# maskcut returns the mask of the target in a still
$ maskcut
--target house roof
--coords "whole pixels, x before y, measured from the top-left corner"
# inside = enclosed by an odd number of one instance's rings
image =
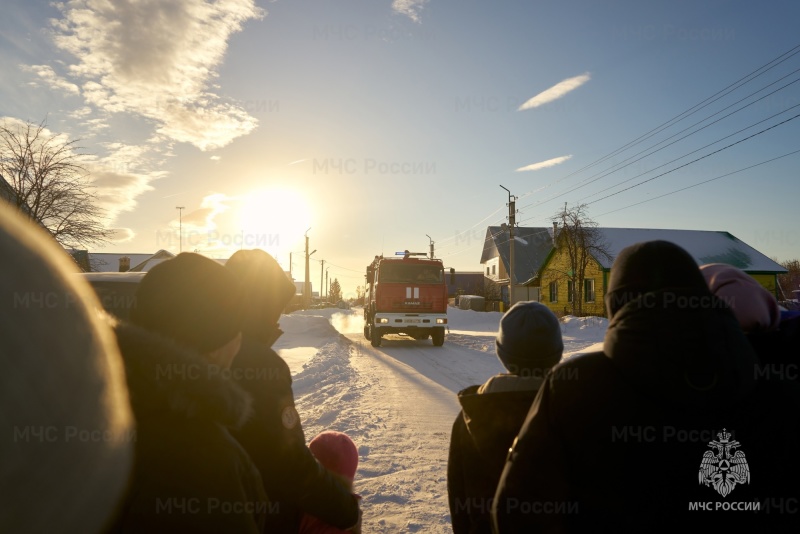
[[[13,205],[18,207],[22,212],[30,216],[31,212],[30,206],[25,202],[18,202],[19,198],[17,192],[5,178],[0,174],[0,198]],[[41,225],[42,224],[38,221],[36,222]]]
[[[724,231],[656,229],[603,228],[596,228],[600,233],[611,258],[596,258],[603,268],[610,269],[613,261],[623,248],[641,242],[655,240],[663,240],[671,242],[685,249],[699,265],[710,263],[725,263],[750,273],[783,273],[788,271],[779,264],[729,233]]]
[[[133,266],[133,261],[131,261],[132,266],[130,269],[131,272],[147,272],[155,266],[165,261],[175,257],[175,254],[162,249],[158,251],[141,262]]]
[[[515,227],[514,266],[514,284],[524,283],[535,277],[552,249],[552,227]],[[510,250],[508,229],[500,226],[488,226],[481,261],[482,263],[499,256],[507,272],[509,271],[509,258]]]
[[[89,256],[90,267],[96,272],[118,272],[119,268],[119,260],[122,256],[130,258],[130,265],[135,266],[151,257],[152,253],[138,253],[128,254],[106,253],[91,253],[90,251]]]

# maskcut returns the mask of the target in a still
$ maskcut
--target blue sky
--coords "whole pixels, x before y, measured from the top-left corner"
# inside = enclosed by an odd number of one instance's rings
[[[299,273],[304,231],[309,228],[310,246],[349,293],[362,279],[364,267],[375,254],[407,249],[428,251],[429,235],[448,266],[477,271],[486,225],[502,223],[507,212],[505,186],[517,196],[518,223],[544,227],[564,204],[589,203],[588,213],[602,226],[726,230],[778,261],[800,257],[798,153],[743,171],[747,167],[800,150],[800,117],[698,161],[613,196],[608,196],[798,115],[800,102],[800,54],[794,55],[690,116],[625,151],[614,152],[800,45],[796,28],[800,5],[791,1],[668,1],[499,2],[440,0],[276,0],[69,1],[59,4],[8,0],[0,24],[0,115],[5,121],[46,119],[49,130],[82,141],[102,203],[108,210],[117,240],[104,251],[137,253],[179,249],[179,212],[184,236],[183,248],[222,258],[241,246],[263,246],[287,268],[291,251]],[[311,261],[311,278],[318,285],[320,263]]]

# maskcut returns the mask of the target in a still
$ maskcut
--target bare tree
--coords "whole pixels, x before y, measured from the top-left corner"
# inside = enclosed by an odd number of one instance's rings
[[[559,225],[556,243],[558,247],[564,250],[568,265],[560,273],[562,279],[566,279],[571,287],[571,295],[567,296],[571,303],[571,314],[577,316],[582,316],[583,312],[584,293],[583,289],[586,270],[591,261],[598,261],[611,258],[608,248],[608,244],[603,241],[602,235],[597,228],[598,224],[587,216],[587,205],[581,204],[571,208],[564,207],[563,211],[553,216],[551,220]]]
[[[29,123],[4,123],[0,128],[0,175],[10,187],[12,194],[6,196],[20,211],[42,226],[65,248],[76,248],[107,244],[112,232],[105,225],[105,211],[97,205],[97,198],[88,178],[88,172],[82,164],[83,155],[79,151],[76,140],[69,141],[65,137],[51,134],[44,123],[38,124]]]
[[[365,287],[360,285],[356,287],[356,303],[359,305],[363,306],[364,304],[365,291]]]
[[[789,272],[777,276],[778,285],[784,301],[797,298],[792,292],[793,291],[800,290],[800,260],[794,259],[781,262],[779,264]]]

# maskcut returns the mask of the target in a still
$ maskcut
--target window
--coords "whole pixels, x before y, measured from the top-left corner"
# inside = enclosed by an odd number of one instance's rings
[[[595,283],[594,279],[584,279],[584,301],[588,303],[591,302],[595,302]]]
[[[490,274],[490,269],[487,265],[486,270],[486,275],[489,276]]]
[[[383,261],[380,268],[379,281],[389,283],[441,283],[443,279],[442,269],[424,265],[406,264],[399,260],[397,261]]]
[[[496,273],[496,265],[492,265],[492,275],[495,275]]]
[[[558,300],[558,287],[557,282],[554,281],[549,284],[549,298],[550,302],[557,302]]]
[[[574,282],[570,280],[568,280],[567,285],[567,302],[573,302],[574,290]]]

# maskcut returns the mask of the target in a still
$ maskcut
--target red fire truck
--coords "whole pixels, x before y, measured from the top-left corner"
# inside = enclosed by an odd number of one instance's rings
[[[448,293],[442,260],[427,258],[425,253],[412,253],[406,250],[388,258],[377,256],[367,268],[364,313],[364,334],[374,347],[380,346],[382,336],[393,333],[407,335],[417,340],[424,340],[431,336],[434,346],[443,346],[447,316]],[[450,269],[451,281],[454,276],[454,269]]]

